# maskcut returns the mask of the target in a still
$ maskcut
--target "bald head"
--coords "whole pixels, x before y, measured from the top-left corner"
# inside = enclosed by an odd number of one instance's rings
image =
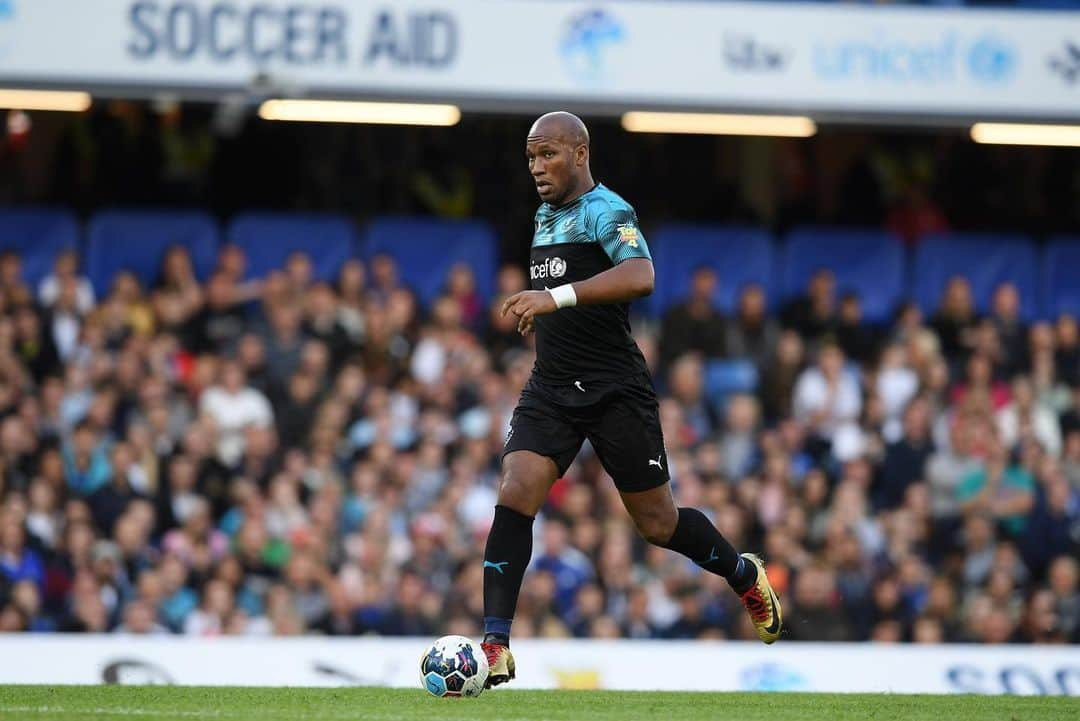
[[[530,131],[528,140],[543,138],[549,138],[559,140],[572,146],[589,145],[589,136],[587,128],[581,119],[575,115],[564,111],[546,113],[535,121]]]
[[[543,201],[555,206],[560,206],[574,200],[594,185],[589,166],[589,136],[587,128],[580,118],[568,112],[559,111],[546,114],[537,119],[532,126],[526,141],[526,154],[529,161],[529,168],[537,187],[537,191]]]

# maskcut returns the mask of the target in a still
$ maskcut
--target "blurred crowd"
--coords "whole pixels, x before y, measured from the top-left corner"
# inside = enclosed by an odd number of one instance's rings
[[[500,269],[497,298],[480,298],[468,266],[449,268],[444,294],[422,309],[388,257],[346,262],[333,284],[314,280],[311,260],[299,252],[264,280],[246,281],[244,254],[227,245],[205,283],[197,279],[185,249],[170,250],[153,288],[120,273],[105,297],[96,297],[73,253],[62,255],[40,287],[26,287],[17,255],[0,256],[0,631],[215,635],[479,634],[482,611],[482,549],[493,513],[501,449],[511,413],[533,363],[532,343],[496,312],[503,297],[526,286],[520,267]],[[840,295],[828,270],[814,275],[803,296],[778,307],[756,287],[743,288],[737,312],[727,318],[712,304],[716,275],[702,268],[663,319],[639,319],[635,332],[660,390],[662,422],[677,502],[704,510],[738,548],[765,553],[771,581],[784,600],[789,639],[897,642],[1076,643],[1080,638],[1080,335],[1072,316],[1026,325],[1015,287],[998,287],[989,315],[976,314],[967,281],[953,279],[932,317],[907,304],[886,328],[863,323],[858,297]],[[610,480],[587,445],[544,506],[513,632],[515,637],[754,638],[725,581],[637,538]],[[735,359],[752,369],[742,387],[718,385],[712,380]]]

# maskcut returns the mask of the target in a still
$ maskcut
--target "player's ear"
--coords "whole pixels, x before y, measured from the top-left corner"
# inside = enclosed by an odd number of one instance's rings
[[[582,166],[586,164],[588,160],[588,145],[582,144],[575,149],[575,164],[578,166]]]

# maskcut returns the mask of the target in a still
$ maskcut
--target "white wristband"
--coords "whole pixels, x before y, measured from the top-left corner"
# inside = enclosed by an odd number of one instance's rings
[[[558,309],[575,306],[578,301],[571,282],[552,289],[548,289],[548,291],[556,303]]]

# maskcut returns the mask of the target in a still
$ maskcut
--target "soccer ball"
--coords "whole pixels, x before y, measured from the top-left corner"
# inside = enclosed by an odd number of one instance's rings
[[[489,673],[488,661],[479,646],[464,636],[449,635],[436,640],[420,659],[420,676],[423,687],[432,695],[438,697],[476,697],[482,693]]]

